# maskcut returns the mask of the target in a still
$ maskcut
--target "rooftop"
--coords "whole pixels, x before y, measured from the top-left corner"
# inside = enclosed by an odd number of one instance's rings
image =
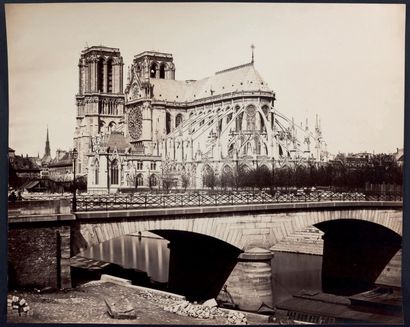
[[[234,67],[218,72],[214,75],[197,81],[181,81],[151,78],[150,81],[154,88],[154,100],[182,102],[189,102],[212,96],[244,91],[253,92],[259,91],[272,92],[255,68],[252,62],[247,64]]]
[[[115,53],[120,52],[119,48],[108,47],[106,46],[101,45],[99,46],[95,46],[87,47],[80,53],[85,54],[93,51],[97,51],[110,52]]]
[[[112,133],[108,135],[106,139],[102,141],[102,145],[105,147],[109,147],[111,152],[116,149],[119,152],[123,152],[128,148],[130,148],[130,145],[123,134],[119,132],[112,132]]]
[[[172,54],[168,53],[166,53],[150,50],[152,51],[145,51],[134,56],[134,59],[137,59],[146,56],[151,56],[155,57],[156,56],[160,57],[164,57],[172,59],[173,58]]]

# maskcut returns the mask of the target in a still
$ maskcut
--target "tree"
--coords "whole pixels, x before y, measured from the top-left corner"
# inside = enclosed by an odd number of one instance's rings
[[[184,190],[185,192],[190,183],[190,177],[185,171],[181,176],[181,177],[182,186]]]
[[[223,171],[221,175],[220,181],[221,187],[225,189],[228,187],[233,187],[235,183],[234,178],[234,176],[232,172],[230,171]]]
[[[217,179],[215,174],[213,170],[211,169],[207,169],[203,177],[203,182],[204,186],[211,188],[213,190],[217,184]]]
[[[168,158],[162,162],[162,184],[163,188],[167,193],[172,186],[173,186],[174,182],[174,178],[172,172],[172,168],[171,163]]]
[[[255,186],[259,188],[259,189],[263,189],[270,186],[271,182],[271,173],[269,169],[264,165],[256,168],[253,172],[253,178]]]

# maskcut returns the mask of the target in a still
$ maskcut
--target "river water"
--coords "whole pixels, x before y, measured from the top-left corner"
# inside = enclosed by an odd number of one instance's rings
[[[93,259],[116,264],[127,269],[133,269],[145,272],[153,282],[166,283],[168,279],[169,257],[168,241],[162,239],[128,235],[104,242],[90,248],[80,254],[82,256]],[[302,289],[321,289],[321,274],[322,256],[304,254],[281,252],[276,252],[272,260],[272,279],[273,299],[275,304],[287,299]]]

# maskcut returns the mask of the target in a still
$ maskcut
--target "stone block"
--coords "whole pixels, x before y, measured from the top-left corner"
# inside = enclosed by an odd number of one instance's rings
[[[210,299],[206,301],[201,305],[208,307],[216,307],[217,305],[217,303],[215,299]]]
[[[109,282],[115,284],[127,286],[132,284],[130,280],[125,279],[109,275],[105,274],[102,274],[100,280],[103,282]]]
[[[135,319],[137,318],[136,313],[130,302],[125,297],[122,297],[118,298],[104,298],[104,300],[107,306],[107,310],[110,316],[115,319]]]

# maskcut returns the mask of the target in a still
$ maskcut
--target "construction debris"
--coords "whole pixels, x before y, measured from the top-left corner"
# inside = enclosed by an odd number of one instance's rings
[[[26,300],[17,296],[8,296],[7,301],[7,311],[9,315],[14,316],[29,316],[33,315],[33,311],[28,304]]]
[[[188,301],[182,300],[184,301],[179,301],[171,305],[164,307],[164,310],[170,312],[183,316],[188,316],[201,319],[214,319],[218,317],[226,318],[228,324],[247,324],[247,320],[245,315],[241,312],[237,311],[233,311],[223,310],[215,306],[197,304],[193,304]]]

